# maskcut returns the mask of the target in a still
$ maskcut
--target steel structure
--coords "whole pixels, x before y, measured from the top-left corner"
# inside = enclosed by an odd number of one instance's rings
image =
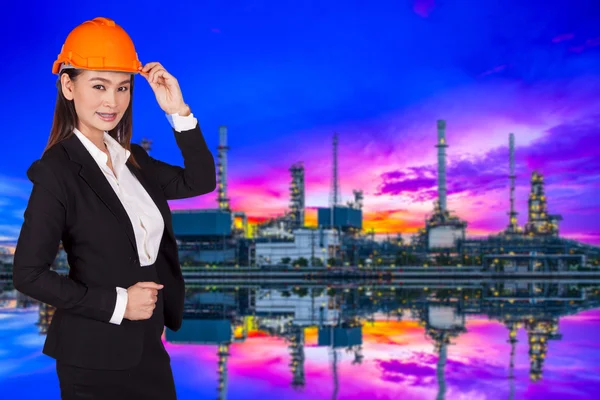
[[[305,172],[303,162],[299,162],[292,165],[289,170],[291,174],[290,195],[290,205],[291,229],[299,229],[305,226]]]
[[[515,172],[515,160],[514,155],[515,149],[514,134],[510,132],[509,139],[509,163],[510,195],[510,210],[508,214],[509,216],[509,224],[505,232],[508,235],[518,235],[523,233],[522,228],[518,225],[517,218],[518,213],[515,208],[515,181],[516,177]]]
[[[528,221],[525,227],[525,233],[530,236],[558,236],[559,231],[558,222],[563,219],[560,215],[549,215],[547,209],[547,201],[544,189],[544,178],[542,174],[533,170],[531,181],[531,191],[529,195],[528,208]]]
[[[227,126],[219,126],[219,133],[218,159],[217,163],[218,195],[217,200],[219,209],[224,210],[230,210],[229,199],[227,191],[227,152],[229,148],[227,145]]]

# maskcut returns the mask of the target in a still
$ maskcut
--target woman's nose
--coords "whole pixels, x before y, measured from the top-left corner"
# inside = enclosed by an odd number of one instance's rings
[[[117,93],[114,91],[107,90],[105,94],[104,99],[104,105],[107,107],[112,108],[116,107],[117,97]]]

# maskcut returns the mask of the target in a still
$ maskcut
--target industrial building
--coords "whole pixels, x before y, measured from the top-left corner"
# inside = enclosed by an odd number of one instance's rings
[[[598,257],[600,253],[600,247],[585,244],[580,242],[559,237],[559,222],[563,216],[548,213],[547,198],[545,192],[543,175],[537,171],[532,172],[530,193],[528,199],[528,220],[524,228],[518,225],[514,194],[515,190],[515,146],[514,135],[512,132],[509,136],[509,159],[510,199],[509,224],[505,230],[496,235],[491,235],[484,239],[471,239],[467,238],[459,240],[456,245],[456,251],[464,256],[479,257],[482,263],[484,254],[500,254],[513,255],[516,261],[520,254],[535,254],[552,256],[554,260],[555,256],[563,255],[557,262],[567,262],[572,255],[584,254],[593,257]]]
[[[290,207],[289,211],[280,216],[266,221],[258,226],[256,230],[257,235],[253,239],[253,258],[252,265],[276,265],[287,259],[292,260],[303,258],[309,261],[309,265],[315,265],[326,266],[328,258],[340,257],[342,238],[349,236],[357,236],[362,230],[362,212],[363,192],[359,190],[353,190],[354,200],[341,205],[341,192],[339,188],[337,147],[339,142],[337,133],[333,136],[332,179],[329,207],[323,207],[317,208],[317,229],[309,229],[305,227],[305,168],[302,162],[295,163],[289,168],[291,181],[290,186]]]
[[[528,221],[525,227],[525,234],[532,236],[558,236],[559,230],[558,225],[558,221],[562,220],[562,216],[555,214],[549,214],[547,208],[547,202],[544,187],[543,175],[534,170],[531,180],[531,191],[529,195],[528,205],[529,205]]]
[[[358,231],[362,230],[362,210],[357,208],[353,208],[346,206],[337,205],[331,208],[317,208],[318,216],[318,226],[330,229],[332,228],[340,230],[345,232],[355,230],[353,231]]]
[[[230,207],[230,199],[228,193],[227,177],[228,165],[227,153],[229,149],[227,142],[227,126],[219,126],[219,141],[217,159],[217,200],[218,208],[212,209],[173,210],[173,230],[178,241],[180,258],[183,267],[206,263],[233,264],[241,263],[245,265],[250,257],[251,250],[248,248],[251,244],[244,240],[248,235],[248,221],[245,213],[232,211]],[[240,224],[235,223],[240,220]]]
[[[419,230],[408,250],[423,254],[439,251],[443,251],[469,257],[476,257],[480,266],[485,254],[542,254],[564,254],[565,261],[571,254],[584,254],[597,257],[600,252],[600,248],[559,237],[559,221],[563,219],[560,215],[548,213],[543,175],[537,171],[532,172],[531,187],[528,202],[528,221],[524,228],[518,225],[515,203],[515,141],[513,132],[509,136],[509,196],[510,201],[509,220],[507,228],[503,231],[483,239],[467,238],[465,233],[467,224],[449,213],[446,207],[446,182],[445,149],[447,145],[445,135],[446,124],[441,119],[438,124],[438,199],[435,203],[433,214],[426,219],[425,227]]]
[[[300,296],[294,293],[283,295],[282,292],[263,289],[259,289],[256,296],[255,309],[254,315],[261,318],[263,324],[268,324],[269,320],[274,321],[279,320],[280,325],[289,322],[296,326],[332,325],[336,323],[340,317],[340,312],[339,308],[333,305],[331,297],[325,293],[321,293],[309,296]]]
[[[290,196],[291,202],[290,206],[291,222],[291,229],[299,229],[305,227],[305,172],[303,163],[299,162],[291,166],[289,170],[291,174]]]
[[[349,202],[345,205],[342,205],[339,177],[338,154],[338,134],[334,133],[332,146],[333,150],[332,159],[332,175],[329,207],[321,207],[317,209],[318,217],[318,226],[323,228],[336,229],[347,234],[355,235],[362,230],[362,212],[363,192],[360,190],[353,190],[354,202]]]
[[[515,207],[515,182],[516,178],[515,171],[515,147],[514,134],[510,132],[509,139],[509,168],[510,190],[510,194],[509,198],[510,200],[509,223],[504,233],[504,236],[509,237],[517,237],[523,234],[523,229],[518,224],[517,217],[518,213]]]
[[[338,133],[333,134],[331,182],[329,204],[317,208],[317,229],[306,227],[306,203],[305,164],[299,161],[290,165],[289,208],[280,215],[260,223],[249,223],[245,212],[231,209],[227,180],[229,147],[227,126],[220,126],[217,164],[216,209],[172,210],[172,222],[178,244],[180,260],[183,268],[195,268],[209,264],[250,266],[275,265],[284,260],[307,259],[310,265],[326,266],[331,258],[336,259],[336,265],[389,265],[395,263],[405,265],[423,265],[440,255],[477,258],[477,265],[482,265],[484,254],[524,254],[531,252],[546,254],[583,254],[598,257],[600,248],[560,238],[558,224],[562,216],[548,213],[543,174],[533,171],[528,204],[528,220],[524,227],[518,226],[515,196],[515,135],[509,134],[509,163],[510,205],[508,225],[503,231],[483,239],[466,238],[467,222],[462,220],[448,209],[447,200],[446,151],[448,147],[445,120],[437,120],[437,185],[438,197],[434,202],[432,214],[426,217],[424,224],[409,246],[400,236],[380,242],[375,240],[374,232],[366,233],[363,229],[363,190],[353,190],[354,200],[343,203],[342,199],[338,161]],[[142,144],[146,151],[151,152],[151,140],[144,138]]]
[[[232,227],[232,214],[226,210],[194,209],[192,210],[172,210],[172,223],[178,239],[185,241],[193,241],[202,239],[218,241],[224,237],[231,235]]]
[[[302,258],[309,260],[309,265],[314,265],[317,258],[320,265],[325,266],[328,259],[334,257],[339,251],[339,236],[337,230],[325,229],[298,229],[293,232],[293,240],[282,240],[256,241],[255,246],[255,251],[256,261],[258,265],[270,265],[281,264],[286,257],[292,261]]]
[[[428,251],[436,251],[455,248],[457,241],[465,239],[467,223],[451,213],[447,207],[446,165],[446,149],[448,146],[446,139],[446,120],[437,120],[437,142],[436,146],[438,150],[438,198],[434,203],[434,209],[432,214],[426,218],[425,227],[419,231],[415,239],[415,245]]]
[[[334,149],[332,195],[330,207],[318,209],[318,229],[309,229],[305,228],[305,170],[302,162],[294,163],[289,169],[291,181],[290,186],[290,208],[282,215],[271,219],[256,226],[253,237],[250,237],[245,213],[231,211],[227,180],[227,129],[223,125],[220,129],[218,153],[218,162],[217,209],[189,210],[173,210],[173,227],[179,243],[180,258],[184,267],[205,263],[256,265],[275,265],[286,259],[295,260],[302,258],[309,260],[309,265],[326,265],[328,259],[340,255],[341,234],[356,234],[362,230],[362,207],[363,193],[359,190],[354,190],[354,201],[344,205],[340,204],[339,183],[337,179],[337,133],[334,137]],[[242,219],[241,229],[237,227],[236,219]]]

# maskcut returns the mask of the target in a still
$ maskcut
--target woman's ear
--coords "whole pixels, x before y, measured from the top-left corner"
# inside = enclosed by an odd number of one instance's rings
[[[73,90],[73,82],[70,78],[68,74],[64,73],[63,73],[60,78],[61,82],[61,88],[63,95],[66,99],[71,101],[74,97]]]

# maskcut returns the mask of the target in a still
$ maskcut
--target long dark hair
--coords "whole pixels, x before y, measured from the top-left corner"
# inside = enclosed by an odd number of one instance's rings
[[[79,69],[69,68],[62,71],[56,83],[57,89],[58,90],[54,114],[52,126],[48,142],[43,152],[44,153],[54,145],[74,134],[73,129],[78,125],[78,120],[73,101],[71,101],[65,98],[62,91],[61,78],[62,74],[67,74],[71,80],[76,81],[78,77],[84,70]],[[117,141],[126,149],[131,151],[132,126],[132,109],[134,86],[134,76],[132,73],[130,83],[130,103],[122,118],[114,129],[107,132]],[[139,169],[140,167],[134,157],[133,153],[131,153],[129,159],[133,165]]]

